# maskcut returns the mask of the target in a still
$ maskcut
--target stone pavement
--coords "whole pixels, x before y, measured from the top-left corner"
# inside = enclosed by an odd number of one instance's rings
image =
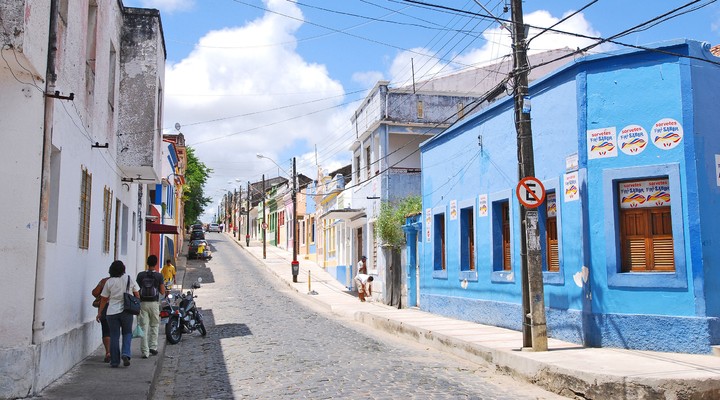
[[[110,368],[109,364],[103,363],[104,349],[102,345],[94,352],[60,378],[44,389],[36,398],[58,400],[94,400],[98,399],[109,400],[148,399],[152,396],[157,375],[162,369],[166,341],[163,327],[161,324],[158,340],[158,355],[145,359],[141,358],[140,339],[132,339],[131,360],[131,365],[127,367]],[[176,264],[177,273],[176,278],[177,286],[181,285],[184,276],[186,261],[185,257],[178,257]],[[102,338],[98,337],[99,344]]]
[[[300,259],[300,272],[297,283],[292,282],[290,263],[292,256],[288,251],[267,245],[264,261],[261,242],[252,242],[247,248],[244,241],[236,243],[259,260],[284,283],[300,293],[307,293],[311,299],[336,314],[452,354],[476,362],[492,365],[499,371],[510,374],[568,397],[595,399],[720,399],[720,356],[666,353],[605,348],[584,348],[576,344],[549,339],[549,352],[521,352],[522,332],[447,318],[415,309],[396,309],[377,302],[362,303],[340,283],[333,278],[321,267],[312,261]],[[37,396],[44,399],[138,399],[151,398],[164,355],[165,341],[159,340],[159,356],[146,359],[140,359],[139,341],[133,340],[133,358],[130,368],[109,369],[102,361],[102,347]],[[183,257],[177,261],[179,283],[184,276],[185,261]]]
[[[309,260],[299,259],[300,268],[297,283],[293,283],[290,264],[292,253],[270,245],[266,246],[266,257],[263,261],[262,243],[253,241],[248,248],[243,239],[237,243],[267,266],[274,274],[292,288],[308,296],[334,313],[418,342],[472,361],[494,365],[498,370],[515,376],[565,396],[592,399],[715,399],[720,398],[720,357],[709,355],[682,354],[605,348],[585,348],[576,344],[548,338],[549,352],[522,351],[522,332],[453,319],[425,312],[416,308],[398,309],[376,302],[361,303],[355,296],[317,264]]]

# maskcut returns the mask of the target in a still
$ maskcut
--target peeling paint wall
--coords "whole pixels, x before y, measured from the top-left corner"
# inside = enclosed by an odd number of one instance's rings
[[[58,25],[55,89],[63,96],[74,95],[74,99],[52,99],[51,132],[44,129],[45,98],[43,94],[47,55],[50,1],[44,0],[0,1],[1,18],[21,10],[24,19],[17,39],[23,46],[6,47],[3,56],[12,63],[0,67],[0,137],[6,154],[0,158],[0,170],[13,172],[0,175],[0,184],[6,191],[0,198],[0,217],[5,227],[0,233],[0,274],[12,280],[5,293],[12,300],[0,309],[0,318],[5,322],[0,329],[0,398],[24,397],[38,392],[101,345],[100,326],[95,322],[90,291],[107,272],[111,262],[117,258],[125,263],[128,274],[134,275],[144,268],[145,249],[144,212],[147,206],[139,184],[122,182],[123,173],[117,168],[119,114],[127,115],[119,95],[123,23],[125,10],[120,0],[97,1],[97,33],[88,35],[88,1],[70,1],[66,18],[59,18]],[[89,243],[86,249],[79,246],[81,181],[83,168],[92,176],[89,218]],[[165,55],[157,12],[152,11],[147,15],[154,15],[154,44],[150,48],[155,67],[142,70],[156,82],[162,82]],[[51,134],[48,204],[49,212],[46,220],[40,218],[43,141],[44,134]],[[135,91],[136,97],[153,99],[153,112],[136,116],[134,121],[141,126],[156,127],[158,119],[158,83],[142,90],[139,86]],[[105,190],[111,192],[109,249],[105,248],[105,218],[103,201]],[[156,146],[145,143],[147,164],[159,166],[159,140]],[[89,39],[95,40],[94,58],[89,61],[86,44]],[[95,68],[89,80],[88,64]],[[7,40],[7,35],[0,33],[0,40]],[[115,81],[110,80],[114,66]]]
[[[161,166],[157,163],[157,156],[160,152],[162,137],[160,116],[162,109],[162,93],[164,81],[164,51],[159,14],[152,10],[128,9],[124,17],[121,41],[122,45],[120,53],[120,101],[123,105],[119,113],[118,130],[118,162],[125,173],[130,177],[140,176],[144,178],[153,178],[159,182]]]

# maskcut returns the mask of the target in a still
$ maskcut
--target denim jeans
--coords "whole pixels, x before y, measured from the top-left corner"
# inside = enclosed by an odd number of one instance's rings
[[[118,314],[107,315],[107,320],[110,333],[110,340],[111,366],[117,366],[120,364],[121,354],[120,344],[121,330],[122,332],[122,355],[131,358],[131,347],[132,335],[133,315],[128,313],[122,312]]]

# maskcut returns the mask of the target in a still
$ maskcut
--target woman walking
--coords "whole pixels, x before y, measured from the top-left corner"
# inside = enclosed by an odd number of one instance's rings
[[[110,339],[109,328],[107,322],[106,314],[107,310],[107,303],[104,308],[99,308],[100,297],[104,286],[109,277],[105,277],[100,280],[97,285],[92,291],[92,295],[97,298],[98,305],[97,305],[99,313],[101,314],[100,323],[101,323],[102,339],[105,351],[104,363],[110,363]],[[95,305],[95,302],[92,304]]]
[[[124,293],[128,292],[139,298],[139,288],[134,279],[125,274],[125,266],[122,261],[116,260],[111,265],[109,269],[110,278],[106,282],[101,293],[101,302],[96,320],[100,322],[102,315],[102,310],[107,303],[106,317],[110,334],[110,366],[114,368],[118,367],[122,358],[124,366],[130,366],[133,316],[134,315],[124,312]],[[119,342],[122,333],[122,356]]]

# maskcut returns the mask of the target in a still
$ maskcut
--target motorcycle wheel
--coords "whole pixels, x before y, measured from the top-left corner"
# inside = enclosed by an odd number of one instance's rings
[[[176,344],[180,342],[182,337],[182,330],[179,319],[176,317],[170,319],[167,323],[165,328],[167,341],[171,344]]]
[[[198,330],[203,337],[206,336],[207,332],[204,324],[201,320],[198,324]]]

